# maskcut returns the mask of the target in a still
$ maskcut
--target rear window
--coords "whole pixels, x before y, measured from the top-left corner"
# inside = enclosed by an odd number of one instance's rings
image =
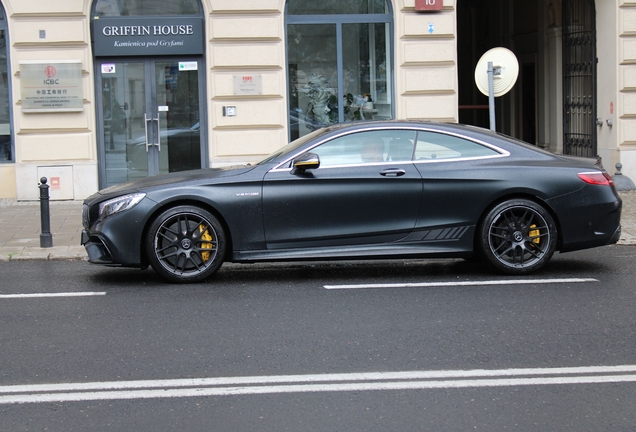
[[[430,132],[420,132],[418,133],[414,159],[418,161],[455,159],[462,158],[469,158],[495,156],[499,155],[500,153],[491,148],[481,144],[455,136],[442,133]]]

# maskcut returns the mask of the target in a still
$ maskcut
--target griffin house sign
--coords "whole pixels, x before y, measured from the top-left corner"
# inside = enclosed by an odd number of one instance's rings
[[[198,55],[203,53],[203,25],[201,18],[178,17],[162,18],[154,18],[135,17],[134,20],[122,18],[102,18],[93,20],[93,39],[95,56],[129,56],[152,55]]]

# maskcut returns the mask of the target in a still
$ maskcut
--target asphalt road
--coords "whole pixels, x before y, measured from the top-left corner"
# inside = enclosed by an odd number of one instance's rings
[[[98,431],[252,431],[374,431],[395,430],[636,431],[636,275],[634,246],[612,246],[555,256],[546,269],[527,278],[497,276],[481,264],[455,260],[388,262],[304,263],[224,266],[212,282],[183,286],[165,284],[152,271],[101,268],[82,261],[0,261],[0,430]],[[64,292],[62,297],[31,296]]]

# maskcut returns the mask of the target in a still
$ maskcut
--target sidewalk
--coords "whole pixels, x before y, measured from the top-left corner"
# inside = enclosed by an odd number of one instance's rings
[[[40,205],[38,201],[23,202],[7,199],[0,199],[0,261],[15,260],[23,260],[88,259],[84,248],[80,243],[82,224],[81,220],[82,206],[82,201],[50,201],[50,230],[53,240],[53,247],[47,248],[40,248],[41,219],[40,214]],[[623,200],[622,223],[622,233],[619,244],[630,245],[636,245],[636,191],[619,192]]]

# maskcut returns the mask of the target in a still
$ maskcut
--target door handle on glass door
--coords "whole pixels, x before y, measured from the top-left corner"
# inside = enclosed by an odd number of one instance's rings
[[[148,152],[149,147],[152,146],[158,146],[158,150],[160,151],[160,133],[159,118],[151,118],[153,117],[148,118],[146,113],[144,113],[144,117],[145,121],[144,123],[145,129],[146,151]],[[158,141],[157,143],[150,143],[148,137],[148,122],[152,122],[150,121],[157,121],[157,125]]]

